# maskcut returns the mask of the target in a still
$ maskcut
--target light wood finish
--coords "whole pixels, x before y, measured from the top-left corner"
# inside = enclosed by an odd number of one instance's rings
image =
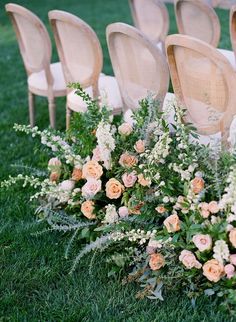
[[[233,6],[232,7],[230,13],[230,34],[232,47],[234,52],[235,58],[236,60],[236,5],[235,5]]]
[[[108,76],[101,74],[103,63],[103,56],[101,46],[97,36],[91,27],[82,20],[76,16],[64,11],[54,10],[49,12],[49,18],[54,35],[59,56],[61,61],[65,77],[67,83],[74,82],[79,82],[81,86],[85,89],[88,94],[94,98],[101,96],[101,101],[107,100],[106,104],[113,108],[113,114],[121,113],[122,108],[122,103],[118,86],[114,77]],[[66,114],[67,120],[67,128],[69,127],[70,121],[71,111],[80,112],[84,112],[87,107],[85,102],[72,90],[68,88],[67,97],[67,110]]]
[[[148,38],[157,44],[161,44],[161,45],[164,50],[164,42],[169,30],[169,18],[168,11],[165,5],[162,1],[158,0],[129,0],[132,15],[135,27],[142,31]]]
[[[130,109],[133,110],[139,107],[139,101],[147,96],[150,92],[154,94],[155,98],[163,102],[169,86],[169,73],[166,59],[161,50],[140,31],[136,28],[123,23],[115,23],[109,25],[106,30],[107,42],[114,73],[118,82],[124,105],[126,110]]]
[[[175,4],[175,8],[176,20],[179,33],[188,35],[202,40],[215,47],[217,47],[220,39],[220,23],[217,15],[212,7],[206,3],[200,0],[176,0]]]
[[[10,3],[5,6],[6,10],[10,17],[15,31],[19,46],[20,51],[28,77],[29,101],[29,105],[30,123],[33,127],[35,122],[34,109],[34,95],[44,96],[48,98],[48,104],[51,127],[55,128],[55,97],[66,95],[66,86],[60,63],[50,64],[51,60],[51,53],[52,51],[50,39],[47,31],[43,23],[37,16],[27,9],[19,5]]]
[[[223,142],[226,143],[228,137],[230,124],[236,111],[236,91],[232,89],[233,84],[236,84],[236,77],[231,65],[225,57],[213,47],[202,41],[192,37],[184,35],[172,35],[167,37],[166,44],[167,57],[173,86],[176,97],[180,105],[187,109],[187,113],[184,118],[184,122],[191,122],[196,128],[198,133],[204,135],[212,135],[221,132]]]

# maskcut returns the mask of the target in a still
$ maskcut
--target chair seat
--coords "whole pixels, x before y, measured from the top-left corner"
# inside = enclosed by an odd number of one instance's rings
[[[119,114],[121,113],[123,104],[122,101],[118,85],[116,80],[115,77],[109,76],[101,75],[99,79],[99,90],[102,104],[112,108],[113,112],[113,114]],[[67,96],[67,105],[72,111],[79,112],[85,112],[87,108],[87,104],[83,101],[81,97],[76,94],[75,95],[75,90],[72,90]],[[93,98],[92,87],[85,88],[85,92],[90,95],[91,98]]]
[[[37,95],[44,96],[48,96],[48,86],[45,74],[45,73],[44,69],[43,71],[32,73],[28,78],[28,85],[31,92]],[[55,98],[57,96],[66,96],[67,91],[66,87],[66,83],[64,77],[61,64],[62,63],[58,62],[50,65],[51,72],[54,79],[53,90]]]
[[[235,71],[236,69],[236,64],[234,52],[229,50],[222,49],[218,49],[218,51],[224,55],[225,57],[230,63],[234,69]]]

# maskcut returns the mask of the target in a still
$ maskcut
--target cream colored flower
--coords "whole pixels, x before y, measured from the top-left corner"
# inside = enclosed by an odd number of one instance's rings
[[[187,269],[191,269],[194,268],[200,269],[202,267],[201,263],[197,260],[195,256],[192,252],[187,250],[183,250],[180,255],[179,258],[179,259]]]
[[[236,248],[236,228],[232,229],[229,233],[229,239],[232,245]]]
[[[74,167],[72,174],[72,180],[76,181],[80,181],[82,177],[82,170],[79,168],[78,167]]]
[[[191,182],[191,188],[194,194],[199,194],[204,188],[204,180],[200,177],[195,177]]]
[[[141,140],[139,140],[135,143],[134,148],[137,153],[143,153],[145,150],[145,141]]]
[[[131,134],[133,129],[132,130],[132,126],[128,123],[122,123],[118,128],[119,135],[120,134],[126,136],[130,135]]]
[[[132,155],[127,152],[124,153],[120,156],[119,163],[121,166],[129,168],[137,164],[138,160],[137,159],[134,155]]]
[[[175,232],[180,230],[180,220],[177,214],[173,214],[171,215],[165,219],[163,223],[169,233]]]
[[[198,234],[194,236],[193,236],[192,240],[195,245],[199,250],[201,252],[211,249],[212,245],[212,240],[211,236],[206,234],[207,235],[202,234]]]
[[[144,186],[149,186],[151,185],[151,181],[150,179],[146,179],[143,174],[139,174],[138,177],[138,183],[143,186],[146,187]]]
[[[149,265],[152,270],[158,270],[165,265],[165,260],[162,254],[158,253],[154,253],[150,255]]]
[[[86,200],[88,201],[83,202],[81,206],[81,211],[84,215],[86,217],[89,219],[95,219],[96,217],[97,216],[93,213],[94,209],[94,202],[90,200]]]

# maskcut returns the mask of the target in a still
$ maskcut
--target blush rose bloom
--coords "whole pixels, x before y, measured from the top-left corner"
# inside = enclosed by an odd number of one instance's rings
[[[129,213],[129,211],[127,207],[123,206],[118,209],[118,213],[121,218],[125,218],[128,217]]]
[[[55,172],[58,170],[60,170],[62,164],[60,160],[56,157],[55,158],[51,158],[48,163],[48,168],[50,171]]]
[[[138,153],[143,153],[145,150],[145,141],[143,140],[140,140],[136,141],[136,142],[134,146],[135,151]]]
[[[82,192],[82,196],[86,198],[91,198],[95,196],[101,189],[102,184],[101,180],[91,179],[89,179],[82,188],[81,190]]]
[[[89,179],[97,179],[97,180],[102,176],[103,172],[102,166],[96,161],[92,160],[90,160],[83,166],[82,171],[82,177],[88,180]]]
[[[150,255],[149,265],[152,271],[153,270],[158,270],[165,265],[165,260],[162,254],[158,253],[154,253]]]
[[[139,174],[138,177],[138,183],[143,186],[150,186],[151,184],[151,180],[145,178],[143,174]]]
[[[98,145],[94,150],[93,148],[93,153],[92,160],[94,161],[98,161],[96,162],[101,161],[101,153]]]
[[[131,134],[133,129],[131,125],[128,123],[122,123],[118,128],[118,133],[122,135],[127,136]]]
[[[232,245],[236,248],[236,228],[234,228],[230,231],[229,235],[229,239]]]
[[[136,157],[132,155],[127,152],[124,153],[120,156],[119,163],[121,166],[129,168],[137,164],[138,161]]]
[[[124,186],[117,180],[115,178],[111,178],[106,184],[106,196],[110,199],[118,199],[120,197],[124,190]]]
[[[72,180],[65,180],[61,182],[59,186],[60,190],[67,191],[69,192],[73,190],[75,185],[75,182]]]
[[[224,276],[224,267],[220,262],[215,259],[212,259],[208,261],[203,265],[203,275],[209,280],[216,283],[217,282],[221,279],[222,276]]]
[[[236,254],[232,254],[231,256],[230,254],[230,263],[236,266]]]
[[[81,211],[85,217],[87,217],[89,219],[95,219],[96,217],[97,216],[93,213],[94,209],[94,202],[89,200],[88,200],[84,202],[83,202],[81,206]]]
[[[209,217],[210,213],[210,211],[208,209],[208,204],[209,203],[204,202],[200,203],[198,207],[199,207],[200,213],[202,217],[206,219],[207,218]]]
[[[210,213],[214,214],[218,213],[220,209],[219,210],[219,206],[217,202],[215,201],[211,201],[208,205],[208,209],[210,212]]]
[[[192,240],[195,245],[199,250],[201,252],[208,250],[212,248],[212,239],[210,235],[206,234],[207,235],[202,234],[198,234],[194,236],[193,236]]]
[[[197,260],[195,256],[192,252],[187,250],[183,250],[180,255],[179,258],[179,259],[187,269],[191,269],[194,268],[200,269],[202,267],[201,263]]]
[[[72,174],[72,180],[76,181],[80,181],[82,178],[82,170],[79,168],[78,167],[74,167]]]
[[[200,177],[195,177],[191,182],[191,188],[194,194],[199,194],[204,188],[204,180]]]
[[[135,173],[136,172],[133,172],[129,173],[124,173],[122,177],[122,181],[123,181],[125,187],[133,187],[136,181],[137,181],[137,177]]]
[[[227,279],[231,279],[235,274],[235,267],[231,264],[227,264],[226,266],[225,264],[224,270],[226,274]]]
[[[169,233],[175,232],[180,230],[180,220],[177,214],[173,214],[171,215],[165,219],[163,223]]]

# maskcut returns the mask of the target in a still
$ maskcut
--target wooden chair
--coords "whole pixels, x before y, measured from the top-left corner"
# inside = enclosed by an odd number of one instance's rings
[[[236,5],[235,5],[231,7],[230,14],[230,35],[232,47],[234,52],[235,59],[236,61]]]
[[[222,141],[226,143],[231,122],[236,112],[236,92],[232,87],[236,82],[236,75],[231,65],[223,55],[212,46],[202,41],[192,37],[184,35],[172,35],[167,37],[166,44],[167,57],[173,86],[177,101],[180,105],[187,109],[187,113],[184,118],[184,122],[191,122],[196,128],[198,133],[202,135],[209,136],[221,132],[222,137]]]
[[[191,36],[199,39],[217,48],[220,38],[221,30],[220,26],[220,22],[216,13],[212,7],[206,1],[198,0],[175,0],[175,8],[176,20],[179,32],[179,33]],[[233,52],[228,50],[222,49],[218,49],[229,61],[236,71],[236,67],[235,60]]]
[[[169,83],[169,73],[166,59],[161,50],[140,31],[134,27],[128,25],[124,23],[113,23],[106,28],[107,42],[114,73],[118,82],[125,109],[125,115],[129,115],[131,112],[139,107],[139,101],[144,98],[150,93],[154,94],[155,98],[160,101],[161,107],[165,108],[164,99],[168,100],[171,99],[171,94],[167,95]]]
[[[92,28],[79,18],[67,12],[57,10],[49,11],[49,16],[55,39],[58,52],[62,65],[66,82],[79,82],[81,86],[85,89],[88,94],[94,98],[101,96],[101,100],[113,109],[113,114],[117,114],[121,112],[122,108],[122,101],[117,83],[114,77],[108,76],[101,74],[103,62],[103,55],[99,40]],[[68,89],[67,100],[67,128],[69,127],[71,112],[84,112],[87,108],[86,104],[79,96],[75,94],[75,90]]]
[[[129,0],[132,15],[135,27],[142,31],[147,37],[158,45],[158,47],[164,51],[164,42],[169,30],[169,18],[168,11],[165,5],[162,1],[158,0]]]
[[[34,126],[35,122],[34,103],[34,95],[44,96],[48,98],[50,122],[51,127],[55,128],[55,111],[56,107],[55,102],[55,97],[66,95],[66,86],[60,62],[51,64],[51,42],[47,31],[43,23],[37,16],[27,9],[19,5],[10,3],[5,6],[6,10],[9,15],[16,33],[20,51],[28,77],[28,89],[29,109],[30,125]]]

